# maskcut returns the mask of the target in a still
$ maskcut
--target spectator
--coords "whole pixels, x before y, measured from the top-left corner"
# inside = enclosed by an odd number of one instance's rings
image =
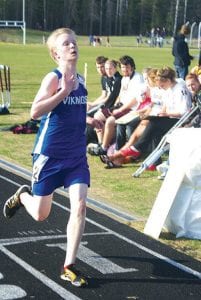
[[[103,125],[102,123],[102,125],[96,121],[93,120],[93,116],[99,107],[99,105],[103,104],[106,100],[108,95],[107,96],[106,80],[107,78],[105,70],[105,62],[106,62],[108,58],[103,56],[98,56],[96,59],[96,67],[97,71],[101,77],[101,86],[102,90],[101,94],[97,99],[92,102],[88,102],[87,107],[87,118],[86,135],[86,139],[87,145],[90,143],[97,143],[97,136],[95,130],[94,132],[94,127],[98,128],[100,129]]]
[[[94,38],[94,36],[93,35],[89,35],[89,45],[92,46],[93,46]]]
[[[176,72],[178,78],[181,78],[185,80],[185,78],[188,73],[188,68],[193,58],[194,57],[189,54],[189,50],[188,45],[185,39],[188,34],[190,33],[190,29],[189,26],[185,25],[183,25],[180,30],[180,33],[176,36],[174,38],[172,50],[172,54],[174,57],[174,64]]]
[[[121,86],[121,83],[122,75],[118,72],[119,62],[115,60],[110,60],[108,59],[105,63],[106,81],[107,98],[104,104],[104,108],[106,108],[108,109],[114,106],[116,100],[119,95],[120,90]]]
[[[100,74],[104,74],[104,79],[104,89],[105,89],[102,93],[104,96],[104,101],[102,97],[102,102],[99,102],[106,108],[113,106],[115,101],[118,96],[120,88],[121,82],[121,77],[122,77],[118,71],[117,72],[117,67],[118,63],[114,60],[108,60],[108,58],[105,62],[105,58],[99,57],[98,57],[97,61],[99,62],[103,62],[104,60],[104,65],[103,67],[103,63],[99,64],[96,61],[97,68]],[[91,112],[92,113],[88,112],[87,121],[87,127],[86,131],[87,141],[87,145],[91,143],[98,143],[97,135],[96,132],[98,132],[100,136],[104,126],[105,118],[103,114],[101,114],[101,109],[99,109],[99,105],[97,104],[101,97],[101,95],[97,101],[95,101],[97,105],[93,106],[94,101],[91,106]],[[106,61],[107,63],[106,68],[107,66],[107,72],[105,68],[105,63]],[[97,115],[95,119],[93,118],[94,114]],[[94,131],[94,127],[95,129],[97,131]]]
[[[110,168],[122,165],[123,163],[127,163],[132,160],[128,157],[124,158],[121,154],[121,149],[127,148],[135,143],[139,139],[143,132],[149,122],[150,121],[146,118],[151,115],[155,116],[161,111],[163,102],[162,95],[163,94],[162,90],[157,87],[156,82],[156,75],[158,70],[153,68],[147,68],[143,70],[143,76],[147,85],[147,91],[141,94],[142,99],[149,97],[150,101],[146,104],[144,108],[141,108],[141,104],[137,110],[139,114],[139,124],[136,129],[135,128],[127,142],[126,140],[125,133],[122,135],[124,125],[121,124],[117,124],[116,150],[114,154],[109,156],[109,158],[102,156],[101,158],[102,162],[107,163]],[[144,101],[142,104],[146,102]],[[118,123],[118,119],[117,122]]]
[[[197,74],[191,74],[191,73],[186,76],[186,85],[192,96],[192,100],[195,105],[197,104],[197,96],[201,91],[201,84],[198,78],[199,77],[195,75]],[[201,113],[199,110],[199,113],[196,112],[191,119],[187,126],[188,127],[193,127],[200,128],[201,126]]]
[[[170,67],[165,67],[157,71],[157,82],[159,87],[165,91],[163,101],[163,106],[161,112],[156,115],[158,116],[148,116],[149,122],[138,141],[131,146],[127,148],[123,148],[121,151],[121,156],[124,157],[130,156],[134,159],[138,158],[142,153],[146,153],[149,145],[154,138],[158,138],[165,134],[179,119],[180,117],[190,109],[191,105],[191,97],[189,92],[183,84],[176,82],[174,69],[173,71]]]
[[[86,121],[88,125],[92,126],[92,128],[96,128],[98,130],[102,129],[104,125],[102,121],[100,120],[98,120],[92,117],[88,116],[87,115],[87,119]]]
[[[123,76],[121,83],[121,88],[118,99],[117,98],[115,109],[111,111],[111,116],[107,118],[107,122],[106,120],[102,145],[98,147],[94,147],[94,149],[91,149],[90,154],[95,155],[103,155],[107,153],[107,150],[115,136],[115,126],[116,128],[115,120],[126,114],[128,111],[136,109],[138,104],[136,100],[139,86],[139,84],[143,83],[143,78],[141,74],[135,72],[135,64],[133,59],[129,56],[124,56],[120,58],[121,71]]]
[[[102,40],[100,36],[97,36],[96,38],[96,42],[98,46],[101,46],[102,44]]]
[[[190,73],[193,74],[195,74],[198,78],[198,79],[201,84],[201,65],[197,65],[199,66],[195,66],[195,67],[191,69]]]
[[[97,39],[96,35],[95,37],[94,35],[93,42],[93,46],[96,47]]]
[[[185,79],[186,85],[187,87],[190,92],[192,97],[192,101],[194,105],[197,105],[197,96],[198,94],[201,90],[201,85],[199,81],[197,76],[194,74],[191,73],[186,76],[186,81]],[[200,109],[197,113],[197,111],[192,115],[191,116],[183,126],[186,127],[190,127],[201,128],[201,114]],[[169,166],[169,158],[168,160],[163,162],[161,165],[157,166],[157,171],[158,171],[162,174],[158,176],[158,179],[163,180],[165,177],[167,173]]]
[[[193,73],[189,73],[186,77],[185,81],[186,83],[186,85],[191,94],[193,99],[195,99],[195,98],[197,94],[200,90],[201,88],[201,84],[199,80],[197,75]]]
[[[198,65],[197,65],[191,69],[190,73],[196,74],[197,75],[200,82],[201,84],[201,50],[200,50],[198,62]]]
[[[104,123],[105,123],[106,120],[109,115],[110,117],[110,109],[112,109],[119,94],[121,86],[121,80],[122,76],[120,74],[117,69],[119,63],[117,61],[113,60],[107,60],[105,63],[105,69],[107,77],[106,81],[106,85],[107,93],[108,97],[106,101],[105,100],[104,108],[99,109],[94,115],[95,120],[99,120]],[[98,137],[98,141],[101,145],[104,131],[104,128],[103,128],[96,130],[96,132]]]
[[[97,71],[101,77],[101,83],[102,91],[100,96],[92,102],[88,102],[88,106],[87,111],[88,111],[100,104],[104,103],[106,101],[108,94],[107,96],[106,81],[107,76],[105,70],[105,62],[109,59],[106,57],[102,56],[98,56],[96,59],[96,67]],[[90,116],[93,116],[93,112],[92,114],[90,114]],[[88,114],[89,115],[89,112]]]
[[[150,45],[151,47],[155,47],[156,45],[156,31],[154,27],[151,29],[150,38],[151,38],[150,41]]]
[[[141,120],[140,118],[136,118],[134,115],[133,119],[132,119],[127,122],[121,123],[121,119],[120,119],[116,121],[117,125],[116,134],[116,143],[115,148],[116,150],[120,150],[130,138],[133,133],[133,132],[139,124]],[[157,69],[147,68],[142,71],[142,72],[145,83],[149,88],[149,92],[148,93],[150,97],[150,92],[152,92],[152,97],[156,103],[160,103],[160,99],[156,99],[156,95],[158,93],[159,95],[159,91],[157,89],[157,93],[155,91],[155,95],[153,95],[155,89],[153,88],[154,82],[154,77],[155,79]],[[145,109],[141,110],[141,113],[145,113]],[[137,108],[138,112],[139,112],[140,107]],[[159,104],[156,104],[154,107],[158,105]],[[145,92],[141,91],[139,91],[143,93]],[[140,99],[139,97],[139,101],[141,101]],[[151,85],[151,90],[150,88]],[[144,123],[146,122],[145,120]]]
[[[106,47],[111,47],[110,38],[108,35],[106,38]]]
[[[142,36],[140,33],[139,36],[136,37],[137,47],[141,46],[139,45],[142,44],[143,44]]]

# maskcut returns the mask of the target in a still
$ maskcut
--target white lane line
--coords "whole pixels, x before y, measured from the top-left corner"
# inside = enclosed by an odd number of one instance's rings
[[[0,299],[3,300],[11,300],[24,298],[28,295],[27,294],[23,289],[19,287],[14,285],[4,284],[0,284]]]
[[[70,300],[81,300],[81,298],[79,298],[68,291],[40,272],[34,268],[18,257],[3,246],[0,246],[0,251],[1,251],[16,263],[26,270],[28,272],[38,280],[40,281],[49,288],[61,297],[61,299]]]
[[[1,175],[0,174],[0,178],[15,185],[15,186],[19,186],[18,187],[22,185],[18,184],[12,180],[9,179]]]
[[[78,250],[77,258],[92,267],[100,272],[100,273],[105,274],[114,274],[121,273],[136,272],[140,270],[138,270],[134,268],[124,268],[114,263],[108,259],[100,255],[86,247],[84,246],[88,244],[87,242],[81,242],[80,246]],[[58,243],[54,244],[46,244],[47,247],[57,247],[61,249],[65,252],[66,250],[66,243]]]
[[[66,240],[66,234],[62,235],[60,235],[56,234],[58,235],[54,235],[38,236],[26,237],[12,238],[0,239],[0,246],[6,246],[20,244],[32,242],[48,240],[61,239],[65,238]],[[99,232],[95,233],[85,233],[84,236],[88,236],[95,235],[95,236],[102,235],[111,235],[111,233],[109,232]]]
[[[198,278],[201,279],[201,273],[191,268],[177,262],[165,256],[141,245],[115,232],[110,230],[104,226],[88,218],[86,218],[86,221],[104,230],[108,231],[120,239],[125,241],[130,244],[131,244],[147,253],[175,267],[176,268],[181,270]],[[53,202],[54,204],[59,207],[63,209],[63,210],[70,211],[68,208],[54,201]],[[0,178],[2,178],[7,181],[8,181],[17,186],[19,186],[20,185],[15,182],[6,178],[6,177],[0,175]]]
[[[118,265],[114,263],[108,259],[96,253],[87,247],[88,243],[89,242],[84,242],[82,241],[78,250],[77,258],[82,261],[86,264],[90,265],[93,268],[99,271],[100,273],[105,274],[106,274],[135,272],[140,271],[135,268],[125,268]],[[67,239],[65,235],[56,235],[52,236],[37,236],[31,237],[4,239],[0,239],[0,245],[5,246],[15,245],[20,244],[33,242],[42,241],[48,240],[49,242],[51,239],[51,244],[46,244],[47,247],[56,247],[62,249],[65,253],[66,249],[66,243],[60,242],[58,242],[59,239],[63,238]],[[56,238],[57,242],[56,243],[52,243]],[[101,234],[105,236],[105,233]]]
[[[116,232],[111,230],[104,226],[88,218],[86,218],[86,221],[102,229],[103,230],[109,231],[112,234],[120,239],[125,241],[130,244],[131,244],[149,254],[177,268],[198,278],[201,279],[201,273],[193,269],[175,261],[157,252],[150,250],[152,249],[147,248],[140,244],[129,239],[124,236],[123,236]],[[69,210],[66,207],[60,204],[55,202],[54,204],[65,210]]]

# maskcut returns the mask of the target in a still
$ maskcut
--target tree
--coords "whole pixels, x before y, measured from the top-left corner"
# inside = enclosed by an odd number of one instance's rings
[[[173,35],[177,34],[176,33],[177,26],[178,20],[178,12],[179,8],[180,0],[176,0],[175,15],[174,27],[173,31]]]
[[[201,0],[193,0],[189,1],[185,0],[100,0],[25,0],[26,4],[26,22],[27,28],[40,29],[50,31],[61,26],[66,26],[71,27],[80,35],[87,35],[91,34],[98,35],[129,35],[144,34],[152,28],[160,27],[161,28],[165,27],[169,33],[175,33],[180,26],[188,21],[192,24],[196,21],[197,25],[201,20]],[[22,0],[0,0],[0,20],[22,20]]]
[[[105,35],[109,35],[109,37],[112,33],[112,4],[111,0],[107,0],[105,9],[106,13],[105,15],[106,23],[106,28]]]

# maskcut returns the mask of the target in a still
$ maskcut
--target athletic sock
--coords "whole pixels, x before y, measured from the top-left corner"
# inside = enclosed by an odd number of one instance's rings
[[[130,150],[131,149],[136,152],[141,152],[134,147],[135,146],[130,146]]]
[[[69,269],[75,265],[76,264],[71,264],[67,265],[64,265],[64,269]]]

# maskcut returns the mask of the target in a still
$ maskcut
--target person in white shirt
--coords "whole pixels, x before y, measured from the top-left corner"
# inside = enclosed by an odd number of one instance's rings
[[[157,83],[159,87],[165,91],[163,98],[163,106],[160,112],[155,116],[148,116],[147,118],[149,122],[144,131],[142,135],[135,144],[129,147],[120,150],[122,156],[125,157],[129,156],[135,159],[139,157],[143,152],[143,154],[147,153],[148,147],[153,140],[153,139],[162,137],[188,110],[190,110],[192,104],[191,100],[191,96],[189,91],[186,86],[176,81],[176,74],[174,70],[169,67],[164,67],[159,69],[157,73]]]
[[[148,116],[147,118],[149,122],[146,127],[141,136],[134,144],[128,147],[123,147],[120,151],[122,157],[131,157],[136,160],[142,153],[144,154],[148,152],[148,148],[154,139],[160,140],[161,137],[190,109],[192,105],[191,96],[190,92],[184,84],[176,81],[176,74],[174,70],[169,67],[165,67],[157,70],[157,83],[159,88],[164,90],[163,99],[163,105],[161,111],[157,115],[153,116]],[[112,157],[109,158],[112,159]]]

